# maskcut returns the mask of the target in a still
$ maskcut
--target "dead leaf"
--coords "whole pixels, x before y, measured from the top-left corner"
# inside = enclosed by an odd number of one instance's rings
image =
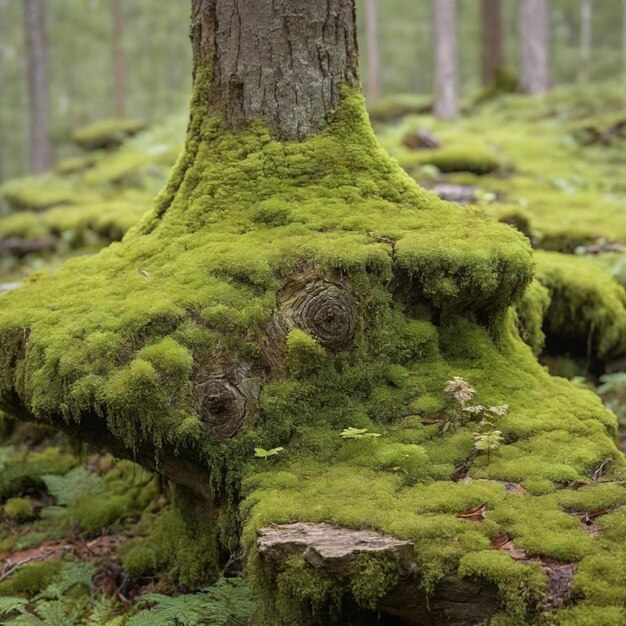
[[[466,519],[474,521],[483,521],[486,516],[486,504],[483,504],[478,507],[469,511],[456,513],[456,517],[462,519]]]
[[[505,492],[513,493],[517,493],[524,496],[527,492],[525,488],[521,485],[516,483],[504,482],[504,488]]]
[[[530,560],[529,557],[524,550],[516,548],[507,533],[503,532],[496,536],[492,542],[493,547],[500,550],[506,551],[511,558],[515,560]]]

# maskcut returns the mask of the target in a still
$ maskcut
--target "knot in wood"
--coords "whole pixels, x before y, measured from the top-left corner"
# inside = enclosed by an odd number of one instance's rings
[[[208,427],[211,432],[220,438],[229,438],[234,436],[244,425],[248,416],[255,411],[260,387],[239,368],[234,368],[230,373],[217,373],[208,377],[197,385],[196,392],[196,409],[201,419]]]
[[[347,288],[342,285],[321,280],[316,280],[305,285],[301,292],[297,294],[291,306],[290,316],[295,325],[317,339],[324,347],[334,350],[344,349],[350,346],[354,339],[356,324],[357,308],[354,296]]]

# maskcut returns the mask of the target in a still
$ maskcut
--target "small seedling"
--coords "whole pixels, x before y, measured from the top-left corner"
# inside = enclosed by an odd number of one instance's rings
[[[284,448],[282,447],[273,448],[268,450],[261,448],[255,448],[255,458],[263,458],[266,462],[269,457],[275,456],[279,454]]]
[[[368,432],[368,429],[360,429],[351,427],[343,430],[340,435],[342,439],[350,439],[354,440],[367,439],[374,439],[382,436],[378,433],[372,433]]]
[[[487,430],[483,432],[474,432],[474,446],[477,451],[482,452],[486,452],[487,456],[487,462],[490,463],[490,455],[491,451],[496,450],[503,442],[503,436],[501,431],[497,430]],[[485,425],[494,426],[486,421]]]

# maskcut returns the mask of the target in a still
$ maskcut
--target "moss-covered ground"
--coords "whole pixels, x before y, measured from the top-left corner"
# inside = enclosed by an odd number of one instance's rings
[[[186,152],[152,210],[125,237],[94,256],[78,257],[52,273],[32,273],[25,287],[0,297],[1,390],[14,390],[35,417],[79,421],[86,412],[99,414],[110,430],[133,447],[146,437],[158,444],[195,447],[230,504],[224,524],[235,534],[242,525],[247,573],[259,595],[258,624],[331,623],[344,592],[367,613],[394,578],[386,566],[364,561],[341,593],[302,561],[288,562],[284,574],[270,580],[256,552],[256,529],[273,523],[323,520],[354,528],[366,527],[414,541],[419,579],[429,592],[448,574],[495,583],[503,606],[491,624],[623,624],[626,599],[626,461],[616,445],[617,421],[591,390],[551,376],[534,358],[546,346],[597,364],[622,357],[624,350],[624,290],[611,275],[618,257],[565,254],[600,240],[626,241],[618,157],[626,144],[588,145],[578,131],[616,109],[616,99],[591,92],[581,104],[576,93],[558,93],[537,102],[513,95],[479,107],[453,127],[411,115],[375,129],[382,143],[416,179],[479,186],[478,206],[458,207],[421,190],[379,149],[363,118],[359,98],[350,95],[327,130],[301,144],[279,144],[260,126],[237,134],[225,133],[218,119],[192,120]],[[12,435],[2,476],[3,550],[8,554],[64,539],[71,527],[79,538],[134,535],[115,552],[120,578],[111,577],[118,597],[98,624],[128,611],[119,594],[122,577],[170,590],[190,591],[218,572],[208,546],[175,494],[163,493],[151,475],[102,457],[86,463],[59,443],[40,449]],[[147,201],[152,140],[137,136],[117,152],[96,155],[90,165],[75,164],[54,179],[91,201],[6,216],[0,223],[2,237],[56,236],[68,230],[96,234],[94,241],[65,249],[62,254],[90,251],[120,237],[98,231],[101,214],[92,207]],[[285,340],[282,368],[269,374],[262,368],[262,346],[272,314],[280,309],[282,281],[304,269],[329,282],[349,281],[358,316],[348,349],[333,351],[298,329]],[[192,381],[223,358],[248,365],[264,383],[258,413],[234,439],[220,442],[198,417]],[[64,554],[19,567],[0,581],[1,594],[38,600],[71,558]],[[466,378],[476,391],[473,403],[509,409],[490,418],[502,441],[487,454],[476,448],[480,417],[464,411],[443,390],[454,375]],[[405,133],[425,126],[444,143],[437,151],[411,151],[400,143]],[[494,220],[511,212],[524,218],[538,253],[516,229]],[[550,571],[572,572],[571,594],[562,599],[553,589]],[[132,151],[139,185],[115,174]],[[111,593],[97,587],[84,603],[82,615],[94,614],[97,598]],[[341,438],[346,428],[366,429],[380,437]],[[266,460],[255,457],[255,447],[284,449]],[[132,220],[111,217],[120,235]],[[28,267],[22,259],[11,267],[12,276]],[[156,150],[163,168],[171,148]]]

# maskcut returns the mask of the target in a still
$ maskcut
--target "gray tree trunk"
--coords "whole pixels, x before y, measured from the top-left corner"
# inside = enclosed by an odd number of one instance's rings
[[[520,74],[520,88],[522,92],[529,94],[538,94],[546,92],[549,88],[551,83],[550,58],[550,21],[549,0],[518,0],[518,39]]]
[[[378,0],[366,0],[365,13],[367,58],[368,62],[367,67],[367,101],[371,104],[377,101],[381,95],[381,66],[380,55],[379,32]]]
[[[119,118],[125,117],[125,93],[126,61],[123,47],[124,25],[124,11],[123,0],[112,0],[111,7],[113,36],[112,40],[113,44],[114,89],[114,105],[115,115]]]
[[[592,52],[592,28],[593,6],[592,0],[582,0],[581,7],[580,49],[581,55],[581,65],[579,77],[584,80],[588,79],[590,74],[590,64]]]
[[[502,9],[501,0],[481,0],[481,32],[482,44],[481,49],[482,81],[483,85],[487,86],[491,85],[495,81],[497,72],[503,65]]]
[[[622,43],[623,65],[623,73],[624,85],[626,89],[626,0],[623,0],[623,13],[622,36]]]
[[[27,77],[29,100],[30,126],[30,148],[31,170],[38,173],[50,168],[52,164],[52,149],[50,141],[48,116],[49,112],[49,88],[47,66],[47,43],[45,29],[44,0],[24,0],[24,8],[26,43]]]
[[[234,129],[240,128],[257,119],[267,124],[279,139],[301,140],[321,128],[327,115],[339,105],[341,88],[345,84],[357,88],[359,84],[354,0],[266,0],[221,2],[214,0],[192,0],[192,40],[194,55],[194,80],[204,79],[209,71],[208,112],[224,112],[227,127]]]
[[[459,116],[459,80],[458,57],[457,30],[456,22],[457,0],[434,0],[435,73],[435,92],[434,113],[439,119],[452,120]]]

